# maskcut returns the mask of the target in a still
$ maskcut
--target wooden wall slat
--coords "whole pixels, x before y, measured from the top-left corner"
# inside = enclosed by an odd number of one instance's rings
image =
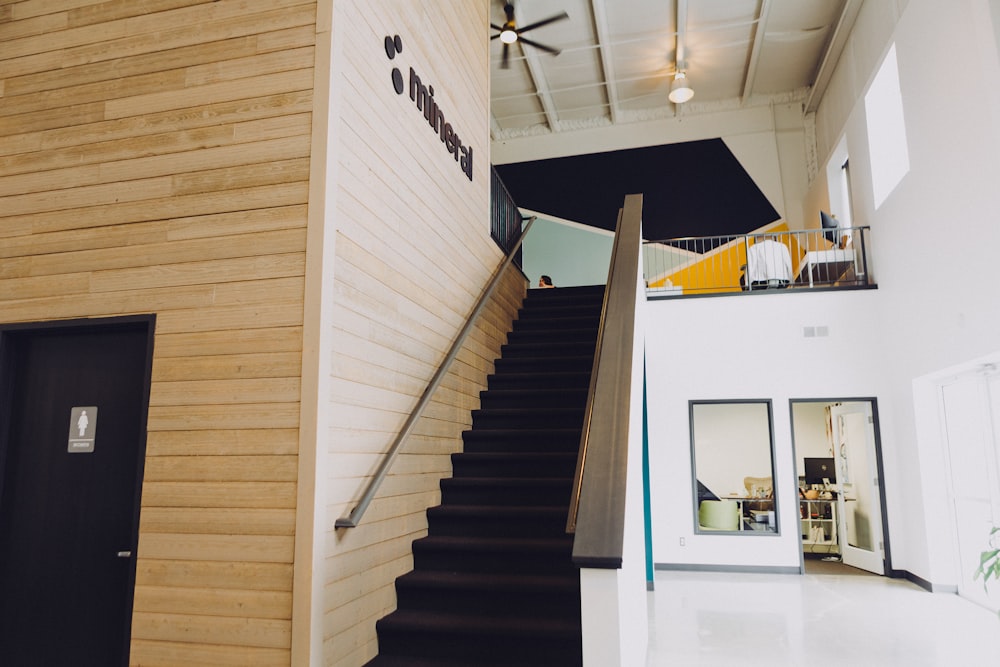
[[[213,405],[220,409],[224,405],[252,402],[282,401],[287,402],[297,402],[300,398],[300,379],[296,377],[281,377],[279,378],[264,378],[159,382],[154,384],[150,405],[188,406],[193,405]]]
[[[211,535],[148,533],[140,534],[138,557],[143,558],[166,560],[204,560],[224,562],[234,562],[291,563],[294,550],[292,537],[280,536],[236,535]]]
[[[282,508],[294,510],[296,503],[296,485],[292,482],[220,482],[212,483],[199,480],[194,482],[170,482],[148,481],[143,485],[143,506],[148,507]]]
[[[258,404],[178,406],[150,406],[147,427],[151,430],[212,430],[220,428],[292,428],[298,426],[299,408],[297,403],[256,403]]]
[[[289,648],[291,632],[290,621],[270,619],[240,618],[236,619],[219,616],[168,614],[135,611],[133,615],[132,636],[137,639],[158,640],[191,643],[233,645],[268,648]]]
[[[184,456],[160,456],[148,458],[146,464],[146,478],[152,481],[194,481],[211,482],[234,481],[295,481],[297,474],[295,456],[246,456],[232,455],[222,458],[216,456],[186,455]]]
[[[245,615],[255,618],[265,618],[289,620],[291,616],[291,595],[285,592],[271,591],[236,591],[221,589],[184,588],[142,586],[136,588],[135,609],[143,612],[176,614],[194,611],[201,615],[240,617]]]
[[[297,453],[298,435],[297,428],[271,429],[245,429],[178,431],[150,431],[147,436],[147,470],[155,457],[170,456],[210,456],[255,455],[293,456]],[[223,466],[226,460],[222,460],[219,465]]]
[[[291,591],[292,569],[291,563],[273,562],[258,562],[236,559],[231,561],[185,560],[142,558],[137,563],[136,576],[137,586],[154,586],[178,588],[205,588],[256,591]]]
[[[290,652],[286,649],[273,649],[253,647],[206,645],[144,640],[132,640],[132,663],[148,667],[176,667],[180,665],[187,667],[286,667],[290,661]]]
[[[149,532],[168,533],[190,533],[208,535],[227,535],[235,533],[250,535],[293,536],[295,523],[294,510],[265,508],[212,508],[170,507],[145,507],[140,518],[140,530]]]
[[[163,356],[161,351],[154,360],[152,380],[160,383],[167,382],[230,379],[249,377],[256,379],[269,378],[299,378],[301,367],[301,351],[275,352],[240,354],[234,350],[234,354],[205,354],[178,359]],[[197,343],[199,337],[204,337],[208,334],[192,334],[183,338]]]
[[[234,355],[239,363],[239,355],[249,355],[242,363],[246,367],[254,367],[255,353],[266,356],[267,363],[262,370],[254,371],[258,377],[267,376],[268,369],[281,369],[292,363],[301,364],[302,334],[301,326],[284,328],[249,330],[230,332],[210,332],[158,336],[154,359],[154,379],[194,379],[183,367],[185,363],[200,364],[199,357],[206,356]],[[176,362],[182,368],[175,376],[157,360],[168,357],[178,358]],[[289,353],[285,357],[277,353]],[[206,365],[212,365],[212,359]],[[191,357],[190,361],[184,357]]]
[[[244,211],[307,203],[307,187],[306,183],[284,183],[270,186],[232,190],[222,193],[208,193],[152,199],[122,204],[86,206],[75,210],[65,210],[18,217],[13,215],[10,220],[14,225],[30,219],[33,231],[39,233],[86,228],[108,225],[157,221],[166,219]],[[7,225],[8,219],[1,219],[0,223]]]

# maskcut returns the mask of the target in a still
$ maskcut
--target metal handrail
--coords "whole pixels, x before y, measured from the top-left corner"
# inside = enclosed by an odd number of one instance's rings
[[[494,273],[440,365],[401,429],[390,448],[383,458],[373,476],[369,481],[359,502],[347,517],[338,518],[335,522],[335,528],[351,528],[357,526],[387,474],[400,449],[412,431],[426,406],[445,376],[473,327],[478,316],[497,287],[501,278],[512,262],[536,218],[533,216],[528,218],[523,230],[504,259]]]
[[[574,533],[573,561],[583,567],[620,568],[622,563],[626,482],[636,306],[638,296],[641,238],[642,195],[628,195],[619,214],[601,317],[601,322],[582,435],[567,524],[567,532]]]

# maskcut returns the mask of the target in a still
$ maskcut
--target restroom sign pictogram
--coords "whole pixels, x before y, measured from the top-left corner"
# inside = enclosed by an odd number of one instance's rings
[[[93,453],[95,444],[98,407],[94,406],[71,407],[68,442],[68,453]]]

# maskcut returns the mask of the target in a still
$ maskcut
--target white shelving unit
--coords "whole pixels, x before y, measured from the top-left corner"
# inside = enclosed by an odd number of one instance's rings
[[[802,538],[803,550],[808,553],[821,553],[840,554],[838,535],[837,510],[837,501],[833,499],[818,499],[814,500],[800,499],[800,525]],[[822,539],[818,538],[821,530]]]

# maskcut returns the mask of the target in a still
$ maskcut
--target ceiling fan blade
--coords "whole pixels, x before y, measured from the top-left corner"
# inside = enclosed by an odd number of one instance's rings
[[[500,37],[500,35],[499,33],[490,37],[490,41],[491,41]]]
[[[506,43],[503,44],[501,63],[500,66],[501,69],[509,69],[509,57],[510,45]]]
[[[568,14],[565,12],[561,12],[561,13],[540,21],[528,25],[520,28],[517,31],[519,34],[551,23],[569,18]]]
[[[490,26],[493,29],[498,31],[502,31],[504,27],[491,23]]]
[[[541,50],[545,51],[553,55],[559,55],[561,51],[552,47],[547,46],[533,41],[523,37],[519,35],[518,41],[529,45]]]

